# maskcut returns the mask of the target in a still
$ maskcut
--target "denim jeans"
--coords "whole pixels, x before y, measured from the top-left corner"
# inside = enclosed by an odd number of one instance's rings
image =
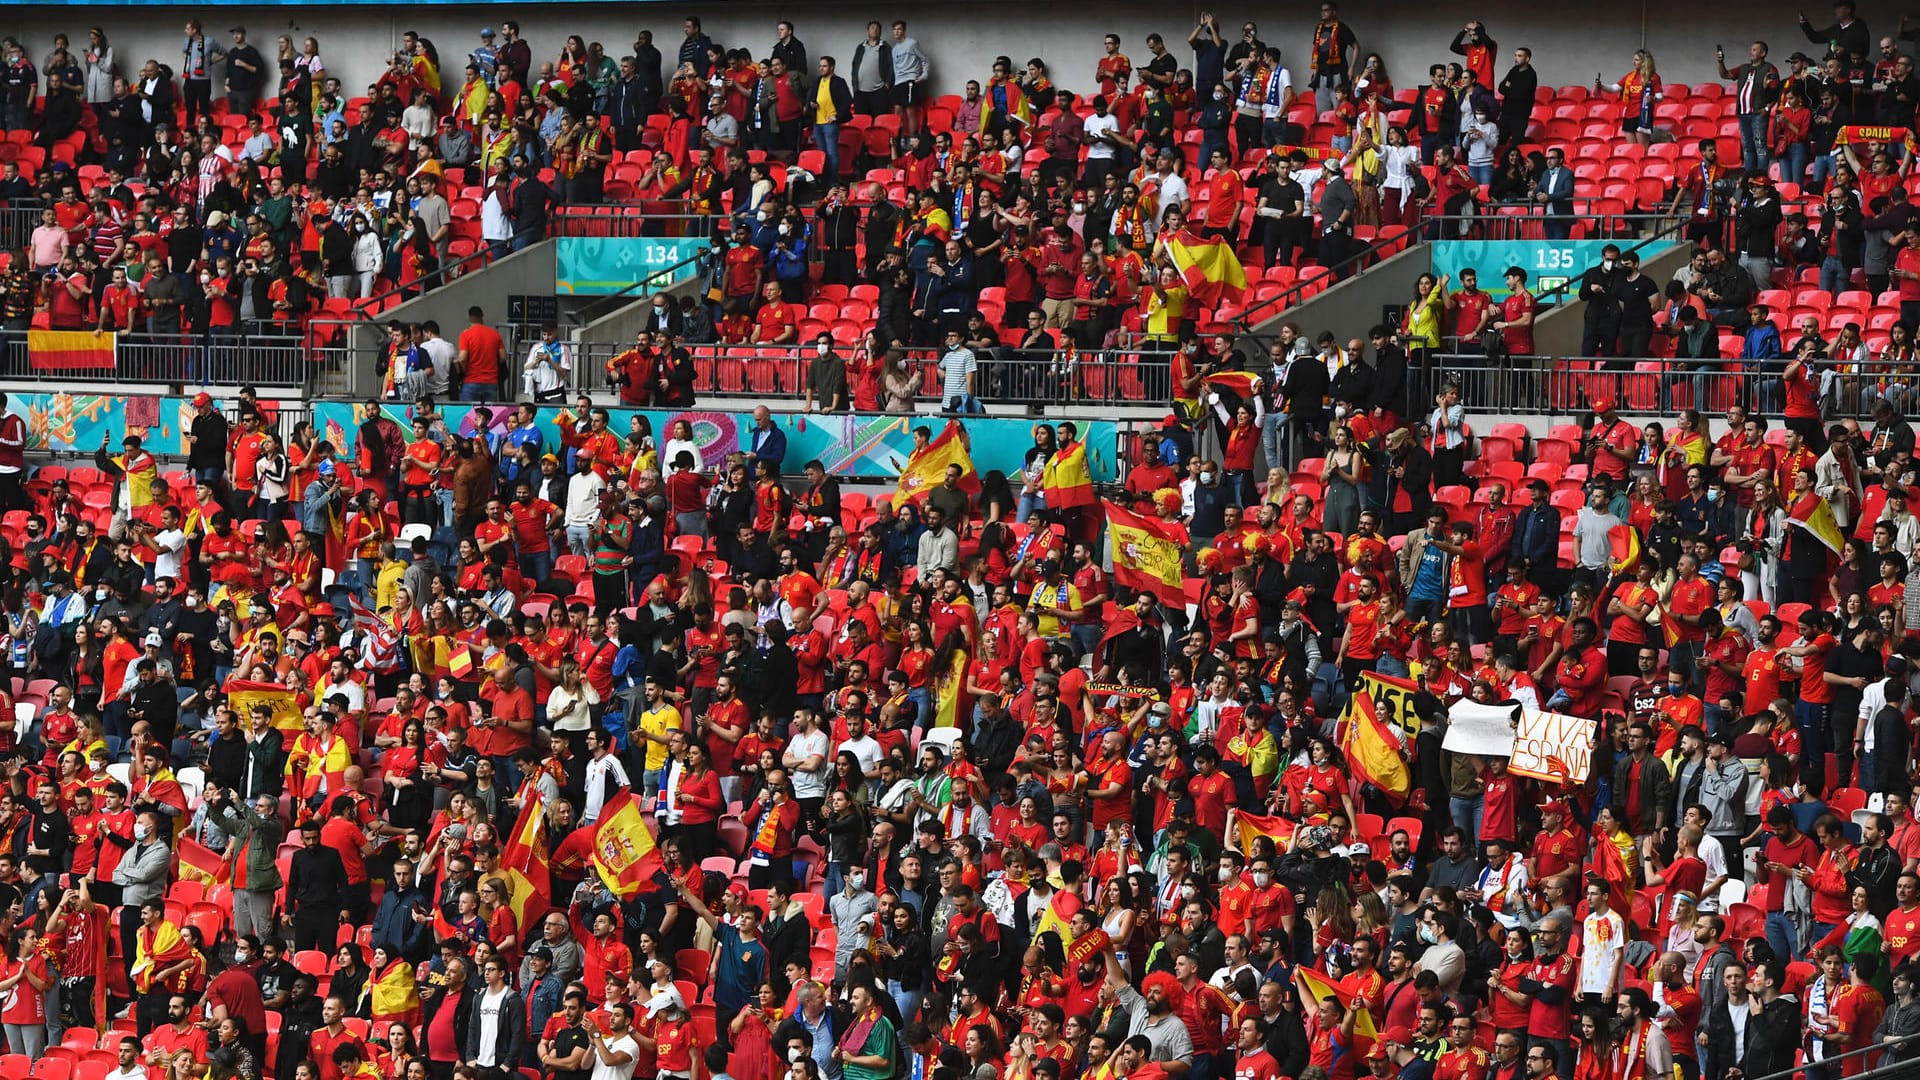
[[[593,526],[577,526],[567,525],[566,530],[568,549],[570,553],[590,558],[593,553]]]
[[[1846,267],[1838,256],[1830,255],[1824,258],[1819,269],[1818,285],[1821,290],[1837,295],[1840,291],[1845,291],[1850,277],[1850,270]]]
[[[1738,117],[1743,170],[1749,173],[1763,173],[1768,169],[1769,158],[1767,137],[1769,117],[1765,113],[1744,114]]]
[[[1812,157],[1808,180],[1804,187],[1813,188],[1823,187],[1827,180],[1833,176],[1836,168],[1836,158],[1830,153]]]
[[[524,577],[535,583],[545,580],[551,576],[552,560],[550,553],[544,550],[536,552],[522,553],[518,556],[519,566]]]
[[[463,402],[483,403],[499,400],[499,392],[497,387],[476,383],[463,383],[460,388],[459,400]]]
[[[1796,924],[1782,912],[1770,912],[1766,915],[1765,926],[1765,937],[1776,956],[1796,960],[1801,958]]]
[[[913,1023],[924,995],[924,991],[906,989],[897,979],[888,979],[887,988],[898,1008],[903,1021],[909,1024]]]
[[[1016,508],[1016,523],[1025,523],[1035,510],[1042,510],[1046,509],[1044,493],[1023,493],[1019,495]]]
[[[825,157],[824,179],[830,183],[839,176],[839,154],[838,135],[840,128],[839,123],[818,123],[813,130],[813,143]]]
[[[1469,798],[1450,797],[1449,802],[1450,817],[1453,824],[1466,832],[1469,845],[1477,845],[1484,805],[1482,797]]]
[[[1293,458],[1290,434],[1285,427],[1289,416],[1282,412],[1268,412],[1262,418],[1262,445],[1268,467],[1283,466],[1291,468]]]
[[[1493,164],[1489,163],[1484,165],[1468,165],[1467,170],[1477,184],[1483,186],[1489,186],[1496,170]]]
[[[454,493],[451,488],[442,488],[436,487],[434,499],[441,513],[443,527],[452,529],[455,502]]]
[[[1805,141],[1788,145],[1781,163],[1780,179],[1784,182],[1799,184],[1805,187],[1807,170],[1811,155],[1810,147]]]

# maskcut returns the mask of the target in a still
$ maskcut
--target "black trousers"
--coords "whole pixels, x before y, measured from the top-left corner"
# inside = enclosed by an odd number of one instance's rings
[[[294,916],[293,928],[296,951],[319,949],[330,953],[337,948],[339,920],[341,911],[339,907],[311,907],[303,904]]]

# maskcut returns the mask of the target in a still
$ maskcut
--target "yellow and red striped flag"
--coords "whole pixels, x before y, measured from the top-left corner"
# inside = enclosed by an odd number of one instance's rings
[[[594,844],[591,861],[608,888],[621,900],[630,900],[652,886],[652,877],[664,870],[664,863],[657,851],[653,834],[639,803],[629,790],[621,792],[606,804],[594,829]]]
[[[1817,495],[1810,494],[1801,498],[1789,512],[1789,522],[1803,529],[1836,554],[1840,553],[1844,545],[1844,535],[1838,526],[1829,501]]]
[[[1227,836],[1236,850],[1248,855],[1252,854],[1257,838],[1264,836],[1272,840],[1278,850],[1285,851],[1295,829],[1295,823],[1287,818],[1269,815],[1250,814],[1236,809],[1230,811]]]
[[[1217,372],[1207,375],[1204,380],[1207,385],[1227,390],[1243,400],[1250,400],[1259,394],[1262,383],[1260,375],[1249,372],[1234,370]]]
[[[945,429],[922,450],[913,454],[900,474],[893,504],[896,509],[906,502],[921,503],[936,488],[943,484],[949,467],[958,466],[961,470],[959,488],[971,495],[977,495],[981,489],[981,483],[967,448],[964,430],[958,421],[950,420]]]
[[[1204,305],[1216,304],[1223,299],[1240,302],[1248,287],[1248,278],[1231,245],[1218,238],[1201,239],[1183,232],[1166,240],[1166,251],[1185,283],[1191,300]]]
[[[1055,511],[1095,503],[1095,497],[1085,441],[1081,439],[1054,453],[1045,466],[1042,480],[1048,511]]]
[[[37,370],[114,370],[116,361],[117,336],[114,332],[53,330],[30,330],[27,338],[30,367]]]
[[[1303,965],[1295,969],[1296,990],[1303,1008],[1310,1017],[1324,1000],[1331,997],[1339,1001],[1343,1008],[1351,1010],[1355,1008],[1356,995],[1351,991],[1328,981],[1323,975]],[[1357,1009],[1352,1032],[1354,1055],[1363,1059],[1378,1035],[1369,1009]]]
[[[1171,528],[1165,523],[1135,514],[1109,501],[1102,501],[1107,516],[1111,561],[1115,581],[1138,591],[1149,592],[1169,605],[1185,605],[1184,578],[1179,544],[1170,534]]]
[[[181,836],[178,847],[178,872],[181,879],[198,881],[207,886],[218,884],[223,861],[221,855],[194,839],[191,834]]]
[[[1375,702],[1367,691],[1361,689],[1350,698],[1345,723],[1342,749],[1355,776],[1379,789],[1397,804],[1404,802],[1411,788],[1410,769],[1400,753],[1400,742],[1379,718]]]
[[[529,782],[526,786],[530,793],[516,825],[500,853],[499,864],[510,884],[511,894],[509,902],[523,936],[531,931],[530,919],[545,916],[545,907],[529,907],[534,897],[548,897],[551,889],[549,862],[544,830],[545,806],[536,784]]]

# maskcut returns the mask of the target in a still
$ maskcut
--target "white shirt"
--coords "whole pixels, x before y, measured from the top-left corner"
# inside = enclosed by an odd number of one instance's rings
[[[157,531],[153,539],[158,548],[155,557],[155,577],[171,577],[177,583],[184,580],[181,570],[187,552],[188,538],[181,529]]]
[[[1744,1038],[1747,1021],[1752,1009],[1752,997],[1744,1004],[1737,1005],[1729,998],[1725,1004],[1729,1014],[1734,1039],[1733,1060],[1740,1060],[1744,1054]]]
[[[1157,215],[1163,215],[1168,207],[1176,205],[1186,208],[1190,202],[1189,188],[1185,180],[1175,173],[1169,173],[1158,178],[1159,203],[1157,209]]]
[[[1582,942],[1578,976],[1577,993],[1608,994],[1614,989],[1616,972],[1624,961],[1624,950],[1628,939],[1623,920],[1617,912],[1609,911],[1603,915],[1591,913],[1582,920]]]
[[[604,804],[607,787],[605,780],[610,774],[614,777],[615,791],[630,786],[630,781],[618,757],[611,753],[599,758],[589,758],[585,771],[586,800],[581,815],[581,824],[591,824],[597,821]]]
[[[496,992],[484,990],[477,1005],[480,1011],[480,1038],[476,1060],[482,1067],[493,1067],[496,1063],[496,1039],[499,1014],[504,1007],[505,1000],[514,991],[509,987]]]
[[[571,703],[576,703],[577,707],[562,719],[552,723],[553,730],[568,731],[585,731],[591,726],[588,706],[599,703],[597,693],[590,684],[583,680],[577,692],[570,692],[562,685],[555,685],[546,704],[549,718],[556,716]]]
[[[596,473],[589,471],[574,476],[567,489],[565,524],[571,528],[589,528],[598,522],[600,494],[606,482]]]
[[[1115,155],[1115,149],[1112,145],[1100,140],[1100,136],[1114,134],[1119,131],[1118,119],[1110,113],[1103,116],[1096,114],[1085,119],[1084,128],[1088,148],[1087,155],[1089,160],[1111,160]]]
[[[787,747],[796,759],[802,760],[817,755],[823,759],[818,772],[811,772],[803,767],[796,767],[789,772],[795,799],[823,798],[826,793],[826,779],[832,764],[831,742],[824,730],[816,730],[810,733],[794,732]]]
[[[363,687],[349,679],[346,683],[336,684],[330,681],[323,685],[315,697],[318,702],[323,703],[330,697],[337,694],[347,698],[350,712],[358,713],[365,710],[365,695]]]
[[[482,239],[490,241],[506,241],[512,237],[512,225],[507,211],[504,195],[497,196],[489,195],[482,203]]]
[[[566,345],[561,342],[548,343],[543,340],[535,342],[531,347],[523,367],[525,385],[529,395],[547,393],[560,388],[563,384],[564,374],[570,371],[570,362]]]
[[[858,739],[847,739],[840,744],[838,751],[851,752],[860,763],[863,773],[869,776],[875,775],[879,763],[883,755],[882,747],[870,734]]]
[[[1698,856],[1705,866],[1706,881],[1711,882],[1726,876],[1728,872],[1724,849],[1720,841],[1715,837],[1703,834],[1698,847]],[[1704,913],[1717,913],[1719,909],[1718,890],[1700,897],[1697,909]]]
[[[629,1057],[625,1065],[613,1066],[605,1064],[596,1050],[589,1054],[593,1063],[590,1080],[631,1080],[637,1065],[638,1045],[630,1034],[622,1034],[617,1037],[605,1040],[605,1049],[612,1054],[625,1054]]]

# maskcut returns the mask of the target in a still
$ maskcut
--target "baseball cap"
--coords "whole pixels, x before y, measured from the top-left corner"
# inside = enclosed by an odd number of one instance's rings
[[[150,629],[145,637],[143,643],[145,647],[150,647],[157,648],[164,647],[164,639],[160,629]]]
[[[1389,1042],[1404,1045],[1410,1045],[1412,1041],[1412,1033],[1410,1028],[1402,1023],[1388,1028],[1381,1037],[1381,1042]]]
[[[207,392],[200,392],[193,397],[192,401],[192,405],[196,407],[202,407],[211,406],[213,399]]]
[[[1598,397],[1591,400],[1591,405],[1592,411],[1597,414],[1604,413],[1612,410],[1614,406],[1612,399],[1605,397]]]
[[[489,27],[484,27],[480,32],[479,36],[483,38],[490,38],[496,35],[493,28]]]
[[[553,954],[550,948],[545,945],[538,945],[528,951],[527,955],[530,957],[535,957],[544,959],[550,962],[553,960]]]

